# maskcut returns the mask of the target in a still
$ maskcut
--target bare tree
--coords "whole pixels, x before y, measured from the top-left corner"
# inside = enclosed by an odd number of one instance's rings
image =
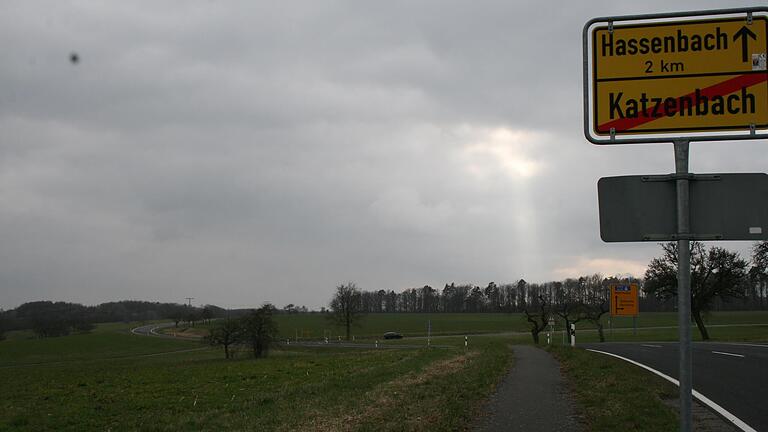
[[[710,310],[716,298],[727,300],[731,298],[742,298],[744,294],[744,285],[747,280],[747,262],[740,257],[738,253],[729,251],[720,247],[712,247],[707,250],[701,242],[691,242],[691,314],[701,334],[703,340],[709,340],[709,335],[702,318],[702,313]],[[662,244],[663,256],[652,260],[645,274],[644,290],[649,294],[653,295],[661,300],[668,300],[677,297],[677,282],[678,252],[676,242]]]
[[[230,350],[230,346],[237,344],[243,341],[244,335],[244,327],[240,320],[230,319],[226,319],[226,320],[218,322],[211,330],[206,340],[210,345],[223,346],[226,360],[232,358],[232,353]]]
[[[241,322],[244,340],[250,344],[255,358],[263,357],[267,355],[270,347],[275,343],[278,335],[278,328],[272,317],[275,307],[268,303],[244,316]]]
[[[597,326],[600,342],[605,342],[604,330],[604,326],[600,318],[605,314],[609,312],[609,306],[607,300],[604,298],[601,299],[597,298],[584,306],[584,319]]]
[[[539,344],[539,334],[546,329],[549,319],[552,315],[552,306],[550,300],[540,293],[538,296],[538,304],[526,304],[522,310],[531,326],[531,333],[534,343]]]
[[[583,280],[585,288],[585,301],[583,308],[584,319],[588,321],[597,327],[600,342],[605,342],[604,327],[602,320],[602,316],[609,312],[609,306],[608,281],[599,274],[593,274],[593,275],[581,278]]]
[[[357,287],[355,283],[349,282],[346,284],[342,284],[336,287],[336,291],[330,303],[330,312],[328,316],[331,321],[337,325],[345,327],[346,332],[346,339],[350,341],[351,333],[351,327],[361,320],[363,316],[361,309],[361,292]]]
[[[751,261],[752,261],[752,266],[749,273],[752,284],[757,287],[754,297],[758,297],[754,301],[754,306],[765,307],[766,296],[768,289],[768,241],[757,242],[753,245]]]
[[[586,308],[584,304],[580,302],[568,299],[565,299],[563,302],[553,307],[555,314],[564,320],[566,331],[571,331],[571,324],[575,324],[586,318]]]

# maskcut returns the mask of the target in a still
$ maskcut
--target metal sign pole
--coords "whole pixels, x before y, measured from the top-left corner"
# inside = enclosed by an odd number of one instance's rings
[[[768,80],[768,69],[764,55],[768,47],[768,7],[749,8],[596,18],[586,22],[583,31],[583,57],[584,135],[590,142],[601,145],[674,142],[675,174],[664,176],[625,176],[601,178],[598,183],[601,238],[606,242],[677,241],[678,261],[677,276],[679,351],[680,431],[690,432],[692,427],[691,272],[691,240],[768,240],[768,202],[764,198],[768,192],[768,174],[718,174],[693,176],[689,171],[689,141],[719,141],[735,139],[759,139],[768,137],[768,107],[757,103],[765,97],[755,92],[755,84]],[[734,42],[713,53],[679,49],[673,43],[657,52],[627,51],[623,45],[632,40],[669,40],[682,44],[684,40],[674,36],[697,33],[698,39],[715,32]],[[729,117],[715,110],[713,100],[734,97],[742,103],[740,109],[729,110]],[[653,109],[638,106],[650,93],[659,101]],[[612,314],[631,315],[622,302],[620,308],[611,308]],[[619,296],[612,292],[612,301],[627,301],[626,290]],[[698,97],[700,93],[713,94],[710,99]],[[633,318],[633,334],[636,334],[636,322]]]
[[[690,314],[691,304],[690,281],[690,251],[689,247],[690,225],[690,219],[689,180],[685,177],[689,172],[689,140],[679,140],[674,142],[675,162],[676,173],[679,177],[676,181],[677,192],[678,272],[678,311],[679,355],[680,432],[688,432],[692,431],[692,416],[691,412],[692,398],[692,368]]]

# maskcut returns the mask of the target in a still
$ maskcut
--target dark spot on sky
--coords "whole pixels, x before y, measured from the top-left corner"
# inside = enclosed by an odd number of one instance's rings
[[[80,58],[78,54],[74,52],[73,52],[69,54],[69,59],[72,64],[77,64],[80,60]]]

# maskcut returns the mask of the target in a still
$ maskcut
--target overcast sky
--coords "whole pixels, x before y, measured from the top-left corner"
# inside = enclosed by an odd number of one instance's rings
[[[326,305],[336,284],[352,280],[365,290],[395,289],[452,283],[543,281],[591,273],[640,275],[659,248],[654,244],[605,244],[599,238],[596,181],[603,176],[673,172],[672,144],[596,146],[585,140],[582,130],[581,30],[591,17],[754,5],[719,1],[593,1],[585,2],[461,1],[186,1],[182,2],[26,1],[0,3],[0,307],[7,309],[27,301],[49,299],[95,304],[119,299],[204,303],[233,307],[294,303],[316,308]],[[692,172],[765,172],[768,159],[765,142],[692,143]],[[729,247],[747,252],[750,244],[732,243]],[[81,61],[69,62],[74,51]]]

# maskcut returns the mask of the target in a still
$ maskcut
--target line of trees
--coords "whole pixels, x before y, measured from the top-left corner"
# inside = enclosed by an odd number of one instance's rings
[[[550,320],[558,320],[564,323],[565,328],[569,329],[571,324],[575,324],[581,321],[588,321],[597,327],[600,341],[604,341],[603,325],[601,320],[602,316],[609,312],[609,285],[615,283],[627,283],[628,279],[604,278],[599,273],[577,279],[567,279],[561,282],[554,282],[538,285],[532,285],[529,289],[532,295],[531,299],[523,305],[522,310],[525,318],[530,325],[531,336],[535,343],[539,343],[539,334],[547,329]]]
[[[500,290],[492,283],[483,291],[477,287],[448,285],[445,290],[449,295],[441,294],[425,289],[421,293],[417,290],[406,290],[402,298],[408,299],[408,294],[413,295],[412,302],[406,303],[418,306],[411,312],[523,312],[526,319],[531,325],[531,334],[534,341],[538,344],[540,333],[545,330],[551,318],[558,318],[567,325],[584,320],[591,322],[598,327],[600,338],[604,340],[601,317],[609,311],[609,284],[621,282],[618,278],[603,278],[599,273],[574,279],[540,284],[529,284],[521,280]],[[370,309],[366,310],[364,296],[367,294],[351,282],[337,286],[329,306],[328,317],[333,323],[346,328],[346,337],[349,341],[351,327],[357,324]]]
[[[394,291],[360,291],[356,299],[358,303],[357,308],[363,313],[481,313],[522,312],[538,305],[541,293],[558,298],[569,295],[583,302],[592,295],[591,290],[596,278],[600,279],[601,283],[606,284],[616,278],[604,279],[599,274],[542,283],[529,283],[523,279],[510,283],[498,285],[493,281],[484,287],[471,284],[446,284],[441,292],[427,285],[421,288],[411,288],[398,293]],[[654,299],[648,299],[647,303],[655,307],[660,307]]]
[[[737,253],[718,246],[707,247],[699,242],[690,242],[691,270],[691,319],[695,322],[703,340],[709,340],[709,334],[703,319],[705,313],[728,304],[748,304],[754,307],[765,308],[765,297],[768,280],[768,242],[755,243],[752,250],[751,264]],[[601,278],[598,274],[585,278],[579,278],[580,286],[573,290],[564,285],[555,287],[554,293],[550,290],[539,290],[532,302],[526,305],[523,311],[529,324],[534,342],[539,343],[539,333],[545,330],[548,322],[552,318],[558,317],[567,325],[584,320],[593,323],[598,329],[600,340],[604,341],[603,329],[600,317],[608,312],[609,302],[607,298],[609,284],[616,282],[628,282]],[[662,255],[651,260],[641,285],[645,297],[673,305],[677,302],[678,249],[676,242],[661,244]]]
[[[447,284],[440,290],[427,285],[398,292],[391,290],[368,291],[360,290],[356,307],[363,313],[431,313],[521,312],[534,309],[540,304],[539,295],[541,291],[560,293],[564,292],[571,293],[578,302],[585,303],[590,296],[594,296],[589,287],[594,284],[595,275],[541,283],[529,283],[523,279],[514,282],[497,285],[494,281],[482,286],[471,284]],[[716,256],[723,257],[732,256],[731,265],[738,264],[745,275],[732,283],[727,295],[711,296],[711,302],[707,306],[708,310],[758,310],[768,308],[768,241],[754,244],[751,261],[744,260],[735,253],[715,246]],[[644,311],[672,311],[676,306],[667,295],[657,295],[656,290],[642,290],[639,307]],[[703,255],[693,252],[692,263],[695,267]],[[644,286],[644,278],[633,278],[632,281]],[[691,247],[699,250],[704,246],[694,241]],[[649,275],[653,276],[654,260],[649,265]],[[616,278],[609,278],[602,281],[604,286],[611,280]]]
[[[427,285],[397,293],[393,291],[362,291],[353,283],[338,286],[330,304],[329,318],[334,322],[345,327],[349,340],[350,327],[366,313],[397,312],[435,313],[440,312],[522,312],[530,326],[531,335],[535,343],[539,343],[539,334],[546,329],[551,318],[563,322],[567,328],[581,321],[590,322],[597,328],[600,340],[604,341],[602,317],[610,311],[609,288],[611,284],[634,282],[640,285],[640,309],[644,311],[672,310],[676,304],[677,282],[677,243],[661,244],[663,255],[651,261],[643,279],[605,278],[597,274],[531,285],[522,279],[514,283],[497,286],[493,281],[483,288],[478,286],[446,284],[441,293]],[[701,242],[691,242],[691,314],[704,340],[710,339],[701,314],[712,310],[735,309],[765,309],[768,291],[768,241],[753,244],[751,264],[737,253],[717,246],[706,248]]]

